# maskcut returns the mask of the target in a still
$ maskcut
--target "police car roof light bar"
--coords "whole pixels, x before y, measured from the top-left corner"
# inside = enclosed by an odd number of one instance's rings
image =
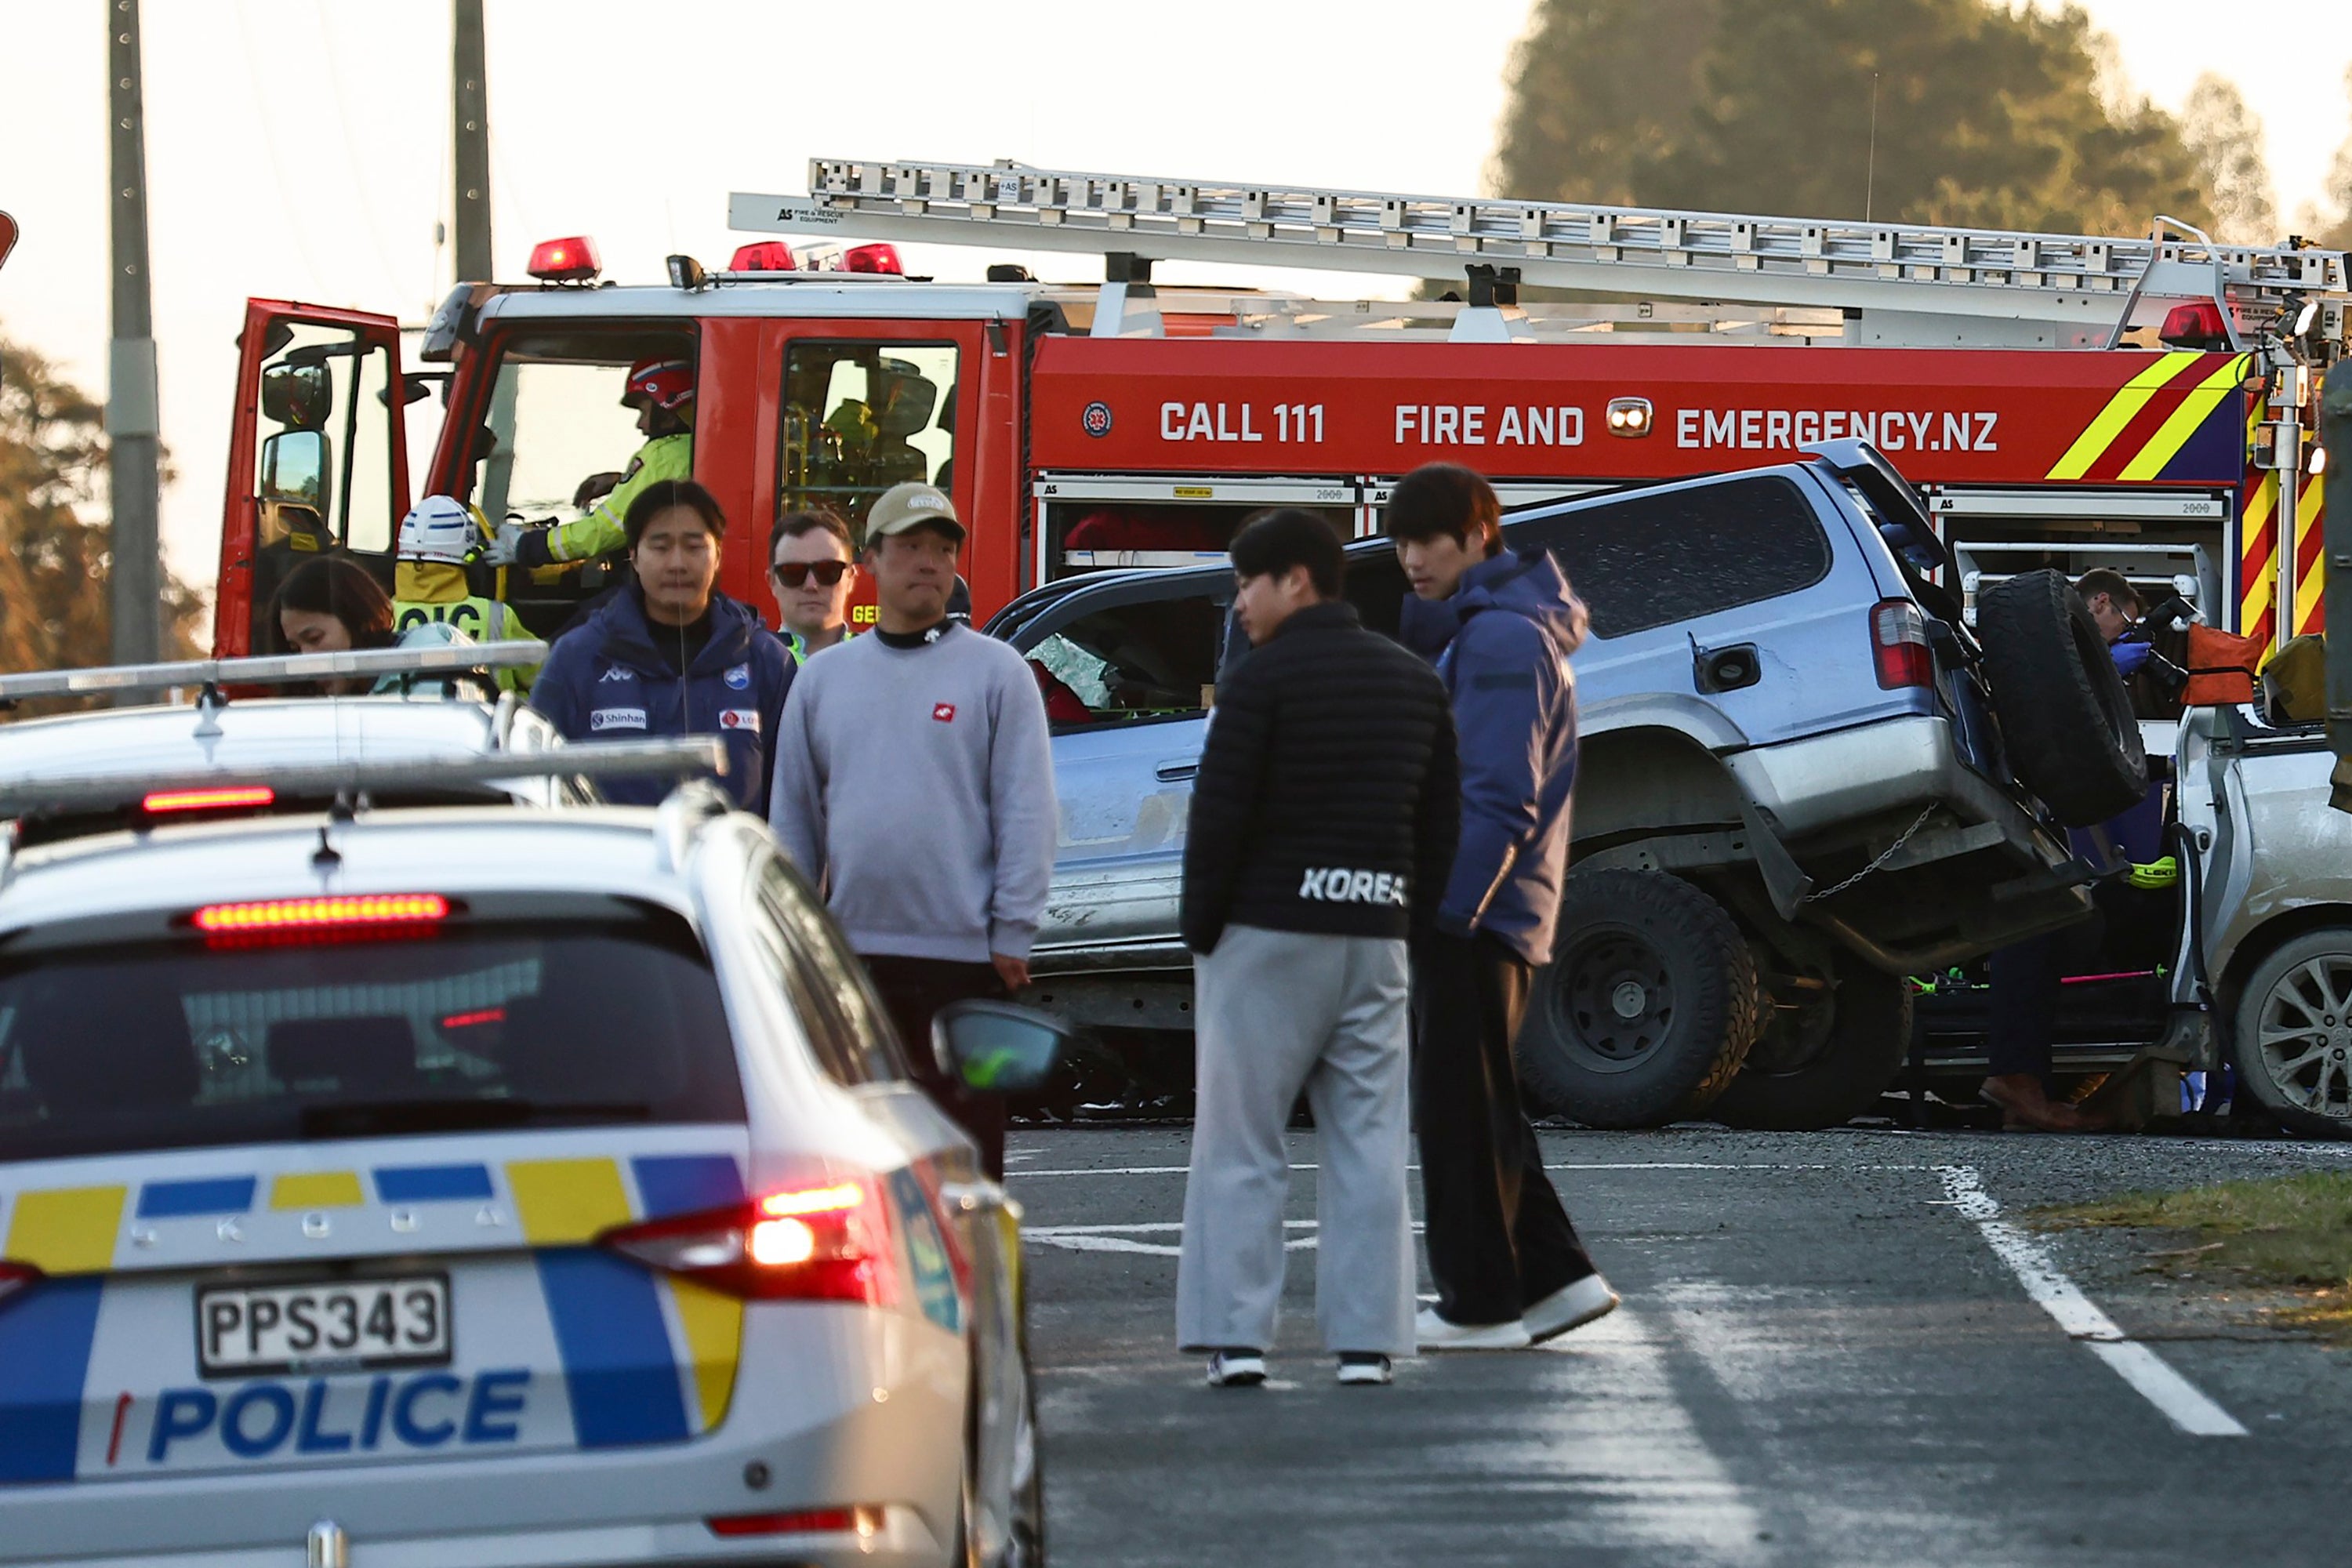
[[[0,778],[0,819],[47,810],[97,811],[139,805],[148,795],[214,789],[233,783],[268,784],[279,798],[335,798],[383,791],[415,795],[496,785],[536,778],[667,777],[684,779],[727,773],[726,747],[719,736],[690,736],[551,747],[541,751],[430,762],[340,763],[242,770],[229,768],[173,775]]]
[[[294,685],[340,678],[454,674],[533,667],[546,660],[547,646],[537,642],[512,641],[185,661],[0,674],[0,706],[29,699],[160,691],[185,688]]]
[[[2347,256],[2337,251],[2216,245],[2200,239],[2092,237],[1490,198],[1463,198],[1156,178],[1028,167],[814,158],[805,195],[731,195],[730,226],[746,231],[1017,247],[1463,279],[1471,265],[1514,265],[1526,284],[1662,297],[2108,326],[2126,299],[2213,298],[2217,273],[2233,300],[2246,308],[2347,290]]]

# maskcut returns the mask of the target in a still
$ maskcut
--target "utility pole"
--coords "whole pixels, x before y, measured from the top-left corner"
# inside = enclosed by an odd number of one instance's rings
[[[143,148],[143,114],[138,0],[111,0],[109,10],[111,331],[106,426],[110,441],[111,660],[117,664],[154,662],[160,658],[162,590],[159,534],[158,376],[152,329]]]
[[[492,276],[490,178],[483,0],[454,0],[453,103],[453,204],[456,279],[460,281],[488,281]]]

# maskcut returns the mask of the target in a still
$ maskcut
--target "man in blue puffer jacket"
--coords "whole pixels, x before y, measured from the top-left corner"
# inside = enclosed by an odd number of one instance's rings
[[[530,701],[569,740],[581,742],[702,734],[719,734],[728,751],[727,792],[746,809],[765,812],[777,724],[794,670],[790,653],[752,608],[715,592],[725,522],[715,499],[701,485],[688,481],[656,481],[635,498],[623,521],[637,580],[611,596],[583,623],[557,640],[533,688]],[[656,805],[670,786],[658,779],[614,778],[604,783],[605,795],[621,804]]]
[[[1403,605],[1402,641],[1433,661],[1452,700],[1458,739],[1462,820],[1458,848],[1432,932],[1416,943],[1412,1094],[1423,1169],[1429,1262],[1440,1300],[1419,1316],[1415,1335],[1423,1350],[1510,1350],[1551,1338],[1613,1310],[1619,1300],[1596,1270],[1545,1172],[1536,1135],[1520,1102],[1512,1048],[1527,1007],[1533,969],[1550,961],[1569,852],[1578,730],[1569,658],[1584,637],[1586,615],[1557,563],[1539,549],[1521,555],[1503,550],[1496,495],[1478,474],[1439,463],[1409,473],[1394,489],[1384,520],[1414,595]]]

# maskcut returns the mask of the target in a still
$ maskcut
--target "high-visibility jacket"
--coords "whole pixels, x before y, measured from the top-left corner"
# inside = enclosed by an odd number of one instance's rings
[[[403,634],[426,624],[443,624],[478,643],[520,640],[540,641],[508,605],[469,591],[462,568],[439,563],[402,562],[397,569],[394,606],[395,632]],[[496,676],[500,688],[527,695],[539,668],[499,669]]]
[[[649,439],[633,457],[619,483],[588,514],[551,530],[525,534],[518,556],[521,564],[532,566],[592,560],[626,544],[624,521],[634,500],[648,487],[663,480],[686,480],[692,477],[692,432],[688,429]],[[541,550],[547,552],[544,559],[535,558]]]

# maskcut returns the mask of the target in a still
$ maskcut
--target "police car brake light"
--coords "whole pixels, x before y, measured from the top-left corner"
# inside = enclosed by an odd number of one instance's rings
[[[190,920],[197,930],[212,934],[430,924],[444,921],[451,911],[448,900],[438,894],[409,893],[332,896],[208,905],[195,910]]]
[[[275,804],[275,789],[267,785],[249,785],[152,792],[142,798],[142,810],[149,815],[165,815],[202,811],[264,808]]]
[[[1871,614],[1873,649],[1878,683],[1885,689],[1934,686],[1934,667],[1923,615],[1916,604],[1909,599],[1887,599],[1876,604]]]
[[[586,235],[541,241],[533,247],[526,269],[528,275],[541,281],[557,282],[590,281],[601,274],[601,258],[593,239]]]
[[[866,1538],[879,1533],[883,1521],[883,1509],[861,1504],[856,1507],[805,1510],[786,1512],[708,1517],[705,1524],[716,1535],[728,1538],[803,1533],[838,1533],[853,1531]]]
[[[33,1265],[0,1260],[0,1309],[4,1309],[13,1299],[29,1289],[43,1278],[41,1270]]]
[[[837,1180],[819,1185],[782,1190],[742,1205],[624,1226],[604,1234],[598,1244],[654,1269],[694,1280],[716,1291],[747,1300],[844,1300],[887,1306],[897,1299],[897,1271],[887,1212],[872,1184],[863,1180]]]

